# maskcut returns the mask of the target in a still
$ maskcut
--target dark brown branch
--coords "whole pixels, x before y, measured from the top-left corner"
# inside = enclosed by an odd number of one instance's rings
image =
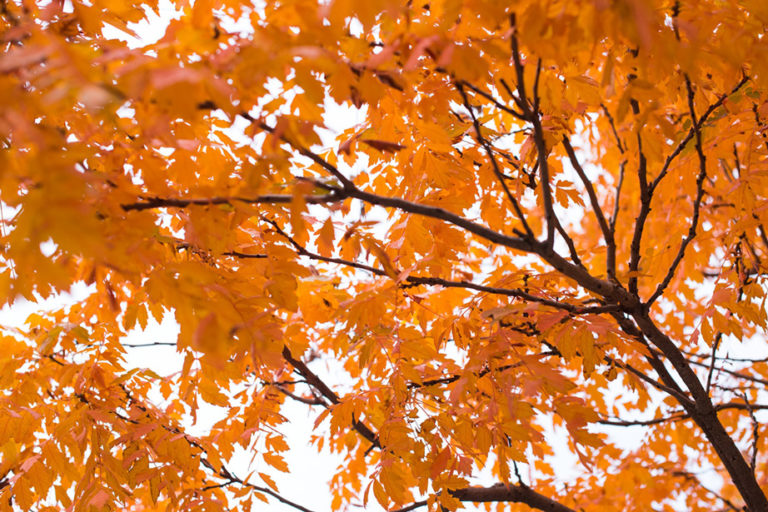
[[[751,453],[750,466],[753,476],[755,475],[756,467],[756,461],[758,452],[759,430],[759,423],[754,413],[756,407],[750,404],[746,392],[742,393],[743,399],[751,420],[753,429],[752,435],[753,439]]]
[[[597,421],[596,423],[608,426],[651,426],[667,422],[676,422],[691,419],[691,415],[684,410],[673,411],[667,416],[643,420],[602,419]],[[742,410],[751,411],[768,409],[768,405],[747,405],[746,403],[732,402],[720,404],[714,406],[715,411],[736,410]]]
[[[614,207],[609,226],[611,237],[614,241],[613,247],[608,247],[606,258],[606,272],[609,279],[616,282],[616,253],[615,234],[616,224],[620,209],[620,195],[624,179],[626,160],[625,160],[620,163],[619,178],[616,186]]]
[[[578,315],[591,314],[598,314],[617,311],[619,306],[613,305],[587,306],[568,303],[540,297],[519,289],[504,288],[481,285],[467,281],[454,281],[436,277],[424,276],[407,276],[404,280],[405,284],[400,285],[404,288],[422,285],[439,286],[450,288],[459,288],[470,289],[485,293],[507,296],[517,298],[562,310]],[[264,218],[265,221],[272,225],[276,232],[288,241],[296,250],[298,254],[314,260],[338,264],[367,271],[373,274],[384,277],[388,275],[385,271],[368,265],[339,258],[326,257],[310,251],[300,244],[283,230],[275,221]]]
[[[461,81],[456,84],[462,86],[469,88],[470,90],[486,99],[499,109],[512,115],[521,120],[526,120],[523,114],[502,103],[492,95],[478,88],[469,82]]]
[[[633,420],[611,419],[602,419],[597,421],[598,424],[608,426],[628,427],[637,426],[651,426],[669,422],[675,422],[690,418],[689,414],[683,412],[679,414],[645,420]]]
[[[444,384],[450,384],[459,380],[463,376],[458,374],[451,375],[425,380],[421,382],[411,382],[406,386],[410,389],[417,389]],[[492,372],[501,372],[522,366],[525,363],[519,362],[518,363],[510,364],[494,368],[486,367],[475,374],[478,379]],[[536,355],[541,357],[552,356],[561,356],[560,352],[552,351],[546,351]]]
[[[630,258],[629,267],[630,275],[628,283],[629,292],[635,295],[638,295],[638,276],[642,236],[646,221],[651,209],[652,192],[649,188],[647,180],[647,161],[643,150],[640,130],[637,131],[637,139],[639,156],[638,171],[637,171],[640,189],[640,198],[641,202],[640,211],[635,221],[635,226],[632,240],[630,248]]]
[[[547,158],[547,151],[543,128],[541,124],[537,102],[531,103],[527,96],[524,77],[524,69],[517,39],[517,31],[516,18],[513,13],[510,18],[512,33],[510,37],[511,50],[517,79],[517,88],[519,105],[526,119],[532,123],[534,129],[533,136],[537,151],[540,172],[544,206],[547,223],[547,232],[546,243],[550,248],[554,242],[555,222],[556,216],[553,205],[552,193]],[[537,73],[536,84],[538,84],[538,71]],[[541,63],[539,60],[539,71]]]
[[[768,380],[763,379],[742,373],[738,371],[732,370],[726,368],[718,367],[717,369],[719,372],[727,374],[737,378],[761,384],[768,386]],[[692,360],[688,360],[689,363],[693,365],[705,368],[709,368],[711,366],[709,364],[705,364],[701,362]]]
[[[661,359],[662,354],[651,347],[646,337],[639,327],[628,318],[619,313],[612,313],[612,315],[623,331],[634,338],[645,347],[648,352],[645,356],[646,360],[661,379],[664,386],[670,390],[670,394],[675,397],[682,406],[687,410],[693,406],[691,399],[685,393],[678,384],[672,377]],[[658,388],[658,381],[652,381],[657,383],[656,384],[651,383]]]
[[[681,471],[674,471],[670,474],[674,476],[682,477],[687,480],[692,482],[709,494],[721,501],[731,510],[738,512],[742,512],[746,509],[742,507],[738,507],[732,502],[718,493],[703,485],[699,479],[689,472]]]
[[[536,113],[540,111],[540,105],[539,86],[542,67],[542,61],[540,57],[537,60],[536,72],[535,74],[533,88],[533,109]]]
[[[683,240],[679,249],[666,275],[647,302],[648,307],[660,297],[671,281],[677,269],[685,254],[686,248],[696,236],[699,219],[700,209],[704,193],[703,185],[707,174],[706,159],[703,149],[701,131],[701,120],[697,118],[694,106],[694,91],[691,82],[686,74],[685,79],[688,96],[688,104],[693,125],[692,128],[695,134],[695,146],[699,164],[699,171],[696,182],[697,193],[694,201],[692,218],[688,233]]]
[[[317,405],[327,406],[326,402],[319,398],[315,396],[309,398],[297,395],[289,391],[280,385],[273,386],[280,392],[292,399],[301,403],[312,406]]]
[[[225,478],[224,482],[203,487],[201,491],[224,487],[236,483],[240,485],[268,495],[286,505],[303,512],[315,512],[284,497],[270,489],[249,483],[238,477],[223,464],[217,469],[207,458],[208,452],[206,448],[179,427],[160,423],[161,428],[169,432],[180,436],[190,446],[200,451],[199,456],[200,463],[218,477]],[[128,404],[134,403],[138,409],[144,413],[144,417],[154,424],[158,420],[153,416],[149,407],[137,401],[125,383],[121,383],[117,386],[122,390]],[[138,419],[127,417],[113,409],[112,414],[126,422],[135,425],[140,425]],[[75,396],[90,407],[97,407],[87,396],[81,393],[76,393]],[[51,357],[49,358],[58,364],[63,365],[64,363]]]
[[[302,155],[311,160],[327,171],[341,182],[344,190],[354,188],[353,182],[343,175],[337,168],[309,149],[291,140],[282,133],[279,138],[288,144]],[[275,134],[275,128],[271,127],[265,123],[253,118],[248,112],[241,112],[239,115],[249,121],[256,124],[263,130],[271,134]]]
[[[575,512],[575,510],[539,493],[522,483],[517,485],[499,483],[489,487],[471,487],[449,491],[452,496],[460,501],[478,503],[498,502],[521,503],[535,509],[547,512]],[[405,507],[390,512],[408,512],[427,505],[428,500],[421,500]]]
[[[531,488],[525,485],[515,485],[499,483],[489,487],[471,487],[451,491],[452,496],[462,501],[478,503],[497,502],[501,502],[522,503],[532,508],[548,512],[575,512],[575,510],[537,492]]]
[[[570,161],[582,182],[585,188],[594,213],[596,217],[609,251],[615,252],[615,242],[612,233],[604,215],[592,183],[587,176],[575,153],[574,149],[571,144],[567,136],[563,136],[563,144]]]
[[[182,208],[194,205],[208,206],[211,205],[230,205],[234,202],[240,202],[250,204],[289,204],[294,200],[294,196],[281,194],[270,194],[250,198],[237,196],[227,197],[195,198],[168,198],[154,197],[142,198],[143,201],[132,203],[121,204],[121,208],[125,211],[138,211],[150,209],[170,207],[175,208]],[[334,193],[324,195],[305,196],[304,200],[310,204],[319,204],[337,202],[345,199]]]
[[[671,164],[678,155],[683,151],[685,147],[695,136],[696,128],[692,126],[686,135],[678,144],[666,159],[659,174],[654,180],[651,186],[652,191],[656,188],[668,172]],[[719,97],[717,101],[709,105],[699,119],[699,126],[703,125],[712,113],[724,103],[726,99],[734,94],[740,89],[749,81],[750,77],[745,74],[739,82],[727,93]]]
[[[722,332],[718,332],[715,338],[712,351],[712,355],[708,371],[706,387],[706,392],[709,393],[711,389],[714,372],[715,368],[716,360],[716,353],[719,346],[722,340],[723,334]]]
[[[614,303],[626,308],[632,308],[639,304],[636,298],[615,283],[602,280],[593,276],[582,266],[570,263],[552,249],[552,240],[541,242],[524,238],[509,236],[492,230],[442,208],[409,201],[404,199],[379,195],[364,191],[352,185],[348,188],[339,188],[327,185],[324,187],[339,199],[356,198],[369,204],[398,209],[404,212],[416,214],[441,220],[457,226],[477,236],[499,245],[524,252],[536,254],[553,267],[586,289],[603,297]],[[546,165],[546,158],[539,160],[539,167]],[[325,166],[334,166],[324,161]],[[323,160],[319,155],[313,155],[317,158]]]
[[[617,146],[621,154],[624,154],[625,150],[616,128],[613,116],[612,116],[607,108],[604,104],[600,104],[605,115],[608,120],[614,136],[616,140]]]
[[[722,361],[734,362],[753,363],[768,363],[768,357],[760,358],[742,358],[726,356],[716,356],[715,359]],[[683,353],[691,357],[696,357],[702,359],[707,359],[713,356],[711,355],[699,354],[684,350],[682,350]]]
[[[221,254],[224,256],[230,256],[242,259],[265,259],[269,256],[265,254],[255,254],[245,253],[238,251],[228,251]]]
[[[574,241],[572,239],[565,230],[557,217],[555,215],[554,220],[555,224],[555,228],[561,236],[565,242],[569,250],[569,254],[573,263],[581,267],[584,267],[577,252]]]
[[[409,276],[406,280],[410,283],[416,284],[435,285],[446,287],[463,288],[471,289],[487,293],[509,296],[567,311],[573,314],[598,314],[610,312],[619,310],[618,306],[612,304],[596,306],[582,306],[558,301],[536,296],[519,289],[515,289],[499,288],[475,284],[467,281],[451,281],[440,278],[430,277]]]
[[[242,486],[247,487],[259,492],[269,495],[278,501],[295,509],[305,512],[314,512],[314,511],[285,498],[274,491],[266,487],[256,485],[245,481],[235,476],[230,472],[226,470],[222,470],[228,474],[229,478],[227,481],[222,484],[214,486],[209,486],[202,489],[205,490],[217,487],[221,487],[235,483]]]
[[[335,405],[341,403],[337,394],[331,389],[313,372],[300,360],[293,357],[289,349],[285,346],[282,353],[285,360],[301,375],[306,379],[308,383],[316,389],[323,396]],[[378,437],[369,427],[362,422],[353,418],[352,423],[353,428],[363,437],[371,443],[373,447],[381,448]]]
[[[667,372],[663,369],[663,365],[655,364],[651,363],[653,368],[660,376],[664,382],[660,382],[650,377],[645,373],[630,365],[621,361],[611,358],[605,358],[616,366],[628,371],[640,379],[646,382],[661,391],[676,398],[678,402],[687,407],[692,407],[693,403],[690,398],[685,395],[676,385],[673,380],[667,377]]]
[[[768,511],[768,501],[740,450],[717,416],[716,410],[698,377],[674,342],[658,328],[648,315],[647,310],[641,306],[634,311],[632,315],[638,327],[649,340],[656,346],[672,365],[688,389],[695,404],[693,408],[681,403],[700,428],[724,465],[733,482],[750,510],[754,512]]]
[[[409,512],[424,506],[428,505],[428,500],[421,500],[404,507],[390,511],[391,512]]]
[[[486,138],[482,136],[480,124],[477,118],[461,83],[457,83],[456,86],[462,98],[465,107],[468,111],[471,117],[477,140],[485,150],[491,162],[494,173],[504,192],[512,206],[525,231],[528,238],[533,239],[535,236],[528,224],[518,202],[509,189],[505,181],[492,147]]]
[[[173,346],[173,347],[177,346],[177,342],[152,342],[150,343],[138,344],[126,343],[121,343],[121,347],[136,348],[154,347],[161,346]]]

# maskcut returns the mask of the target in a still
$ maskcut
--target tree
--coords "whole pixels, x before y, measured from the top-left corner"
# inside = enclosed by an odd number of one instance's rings
[[[765,410],[768,360],[765,356],[768,176],[768,9],[763,1],[659,0],[567,1],[430,0],[426,2],[285,0],[252,5],[228,0],[179,1],[162,38],[150,43],[140,27],[163,6],[112,0],[0,1],[3,49],[0,59],[0,198],[2,202],[2,297],[41,300],[86,282],[89,292],[83,300],[27,319],[27,329],[4,328],[0,359],[0,510],[251,510],[257,498],[307,512],[298,489],[274,484],[292,440],[281,433],[287,403],[299,402],[312,411],[315,444],[342,455],[344,462],[330,481],[334,510],[376,501],[388,510],[445,509],[492,501],[509,510],[768,510]],[[181,371],[166,377],[125,364],[125,334],[171,313],[181,328],[175,347],[185,360]],[[226,417],[203,436],[185,432],[203,402],[224,408]],[[563,482],[551,443],[560,434],[580,464],[579,474]],[[237,450],[253,453],[255,472],[247,476],[231,467]],[[732,357],[742,345],[757,353],[748,358]]]

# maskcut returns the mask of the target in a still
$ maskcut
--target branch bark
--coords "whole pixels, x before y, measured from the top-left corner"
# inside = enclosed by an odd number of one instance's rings
[[[527,486],[522,484],[512,485],[499,483],[489,487],[472,487],[451,491],[452,495],[459,500],[478,503],[493,502],[501,502],[522,503],[527,505],[532,508],[547,512],[575,512],[575,510],[561,503],[539,493]]]

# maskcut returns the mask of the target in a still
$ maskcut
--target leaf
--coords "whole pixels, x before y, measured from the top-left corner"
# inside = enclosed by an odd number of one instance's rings
[[[264,473],[258,473],[260,477],[270,488],[276,492],[279,492],[277,486],[272,478],[268,475]]]
[[[395,153],[405,148],[406,147],[397,143],[379,140],[371,139],[360,139],[360,142],[364,143],[369,146],[383,153]]]
[[[289,468],[284,459],[281,455],[275,453],[267,452],[263,452],[262,456],[265,462],[272,467],[282,472],[289,472]]]
[[[332,219],[329,217],[323,225],[321,229],[319,230],[317,239],[318,251],[322,256],[329,257],[333,254],[335,233]]]

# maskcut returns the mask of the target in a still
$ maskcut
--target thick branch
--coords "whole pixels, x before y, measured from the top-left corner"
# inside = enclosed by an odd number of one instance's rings
[[[751,512],[768,512],[768,501],[740,450],[717,416],[715,408],[702,384],[688,362],[672,340],[657,327],[642,307],[632,315],[637,325],[646,337],[664,354],[687,387],[695,403],[694,407],[689,408],[682,404],[702,430],[723,463],[736,486]]]
[[[503,502],[522,503],[527,505],[532,508],[548,512],[575,512],[575,510],[539,493],[525,485],[511,485],[499,483],[489,487],[472,487],[451,491],[451,495],[462,501],[479,503],[484,502]]]

